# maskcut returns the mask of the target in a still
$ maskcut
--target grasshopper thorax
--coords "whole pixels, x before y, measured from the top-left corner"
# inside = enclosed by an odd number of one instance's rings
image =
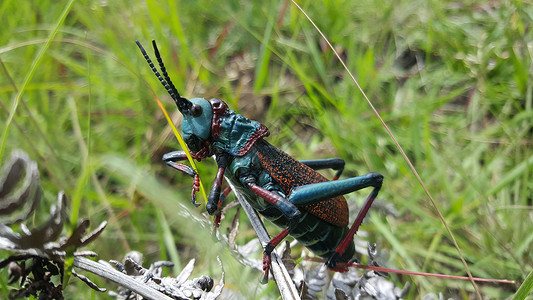
[[[182,128],[185,141],[195,159],[200,160],[217,153],[223,152],[233,156],[241,156],[246,154],[257,140],[269,135],[268,129],[263,125],[256,121],[248,119],[232,110],[229,110],[227,104],[219,99],[213,98],[208,101],[202,98],[195,98],[190,100],[192,106],[188,113],[182,113],[183,117]]]
[[[213,143],[221,136],[222,130],[222,123],[225,118],[230,112],[227,105],[221,100],[214,98],[208,101],[202,98],[194,98],[189,100],[192,104],[191,109],[187,112],[182,112],[183,117],[182,128],[184,139],[192,155],[195,159],[200,160],[206,157],[214,154]]]

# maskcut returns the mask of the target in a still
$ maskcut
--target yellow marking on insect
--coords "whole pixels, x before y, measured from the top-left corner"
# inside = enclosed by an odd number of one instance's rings
[[[192,157],[189,152],[188,148],[183,139],[179,133],[168,113],[164,107],[160,99],[154,94],[154,97],[158,105],[165,116],[169,125],[170,125],[172,130],[178,141],[181,147],[184,151],[191,165],[191,166],[198,175],[198,170]],[[202,195],[206,204],[207,204],[207,198],[206,194],[201,178],[200,179],[200,192]]]

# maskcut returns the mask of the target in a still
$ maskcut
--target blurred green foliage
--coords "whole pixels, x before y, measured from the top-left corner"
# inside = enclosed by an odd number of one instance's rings
[[[46,203],[52,203],[58,190],[65,190],[71,201],[71,220],[90,218],[94,225],[107,218],[109,225],[101,238],[92,244],[101,259],[120,259],[130,248],[144,252],[147,262],[170,258],[179,266],[191,258],[197,258],[196,273],[221,276],[215,256],[223,256],[229,290],[237,290],[246,298],[277,298],[277,292],[272,283],[266,288],[258,284],[259,273],[234,262],[225,246],[211,238],[209,220],[189,203],[191,179],[163,166],[160,156],[178,146],[151,93],[163,99],[179,125],[179,117],[170,99],[146,65],[134,42],[137,38],[148,47],[151,39],[156,39],[173,81],[183,96],[221,97],[234,109],[267,125],[273,134],[268,140],[299,159],[321,158],[338,156],[348,161],[344,177],[376,170],[386,177],[379,202],[393,205],[400,212],[398,219],[372,211],[362,229],[368,232],[367,241],[377,242],[391,265],[402,269],[465,275],[456,251],[424,193],[395,146],[335,57],[301,13],[289,1],[152,1],[75,1],[70,9],[66,1],[4,1],[0,3],[2,26],[0,33],[0,112],[2,151],[0,162],[5,161],[11,149],[22,149],[39,163]],[[340,53],[409,156],[438,203],[457,240],[474,276],[523,280],[532,268],[533,123],[532,34],[533,4],[529,1],[510,0],[482,1],[368,1],[326,0],[300,2]],[[409,299],[440,292],[450,296],[468,298],[473,289],[469,282],[404,276],[392,278],[401,286],[406,280],[414,283]],[[516,286],[480,284],[483,295],[497,300],[514,294]],[[206,186],[215,175],[214,162],[201,162],[200,173]],[[91,290],[73,281],[66,293],[91,298]],[[243,243],[254,236],[243,217],[238,242]],[[7,292],[5,269],[0,276],[3,294]],[[67,17],[61,25],[60,18],[67,7]],[[229,216],[221,228],[229,226]]]

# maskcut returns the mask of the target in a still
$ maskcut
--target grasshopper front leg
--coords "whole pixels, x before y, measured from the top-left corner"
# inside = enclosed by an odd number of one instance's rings
[[[196,201],[196,192],[199,191],[200,180],[198,175],[192,167],[182,164],[176,162],[180,161],[187,160],[187,154],[183,151],[173,151],[163,155],[162,160],[169,166],[185,174],[194,178],[191,194],[191,202],[197,207],[201,204]]]

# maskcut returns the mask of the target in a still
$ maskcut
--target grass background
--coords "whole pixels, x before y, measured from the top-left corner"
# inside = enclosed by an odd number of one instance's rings
[[[267,140],[300,159],[342,157],[347,163],[344,177],[375,171],[386,176],[380,202],[395,205],[399,218],[371,212],[363,229],[368,232],[367,240],[377,243],[391,265],[402,269],[463,275],[465,271],[450,240],[419,184],[388,136],[338,62],[317,33],[289,1],[75,1],[70,8],[67,1],[4,1],[0,2],[0,56],[2,67],[0,79],[1,161],[6,161],[12,148],[22,149],[38,162],[45,196],[41,210],[45,212],[59,190],[65,190],[71,204],[71,221],[89,217],[93,225],[108,219],[108,229],[91,247],[103,260],[120,259],[130,248],[144,252],[146,264],[161,259],[173,260],[178,271],[190,258],[197,258],[196,273],[221,277],[215,255],[222,255],[228,290],[240,292],[244,298],[276,298],[278,292],[271,282],[266,288],[258,283],[259,273],[236,263],[222,243],[211,239],[209,220],[189,203],[191,180],[160,163],[161,154],[179,147],[150,92],[161,97],[179,125],[179,117],[169,97],[148,68],[134,43],[137,38],[148,48],[151,40],[156,39],[174,83],[184,97],[217,97],[225,100],[232,108],[267,125],[273,134]],[[523,280],[533,267],[532,195],[533,187],[532,71],[533,43],[531,1],[325,1],[300,2],[334,45],[395,134],[435,198],[457,240],[474,276]],[[402,276],[393,278],[400,287],[406,280],[414,283],[408,298],[415,299],[436,292],[464,299],[471,297],[472,287],[468,282]],[[514,294],[516,286],[485,284],[480,289],[486,297],[500,299]],[[67,298],[104,298],[75,281],[67,289]],[[214,162],[201,162],[199,171],[207,188],[215,174]],[[254,236],[242,217],[238,244]],[[7,294],[6,270],[2,270],[0,294]],[[68,16],[57,26],[66,7]],[[230,221],[228,217],[222,225],[223,231]],[[54,38],[46,43],[57,28]]]

